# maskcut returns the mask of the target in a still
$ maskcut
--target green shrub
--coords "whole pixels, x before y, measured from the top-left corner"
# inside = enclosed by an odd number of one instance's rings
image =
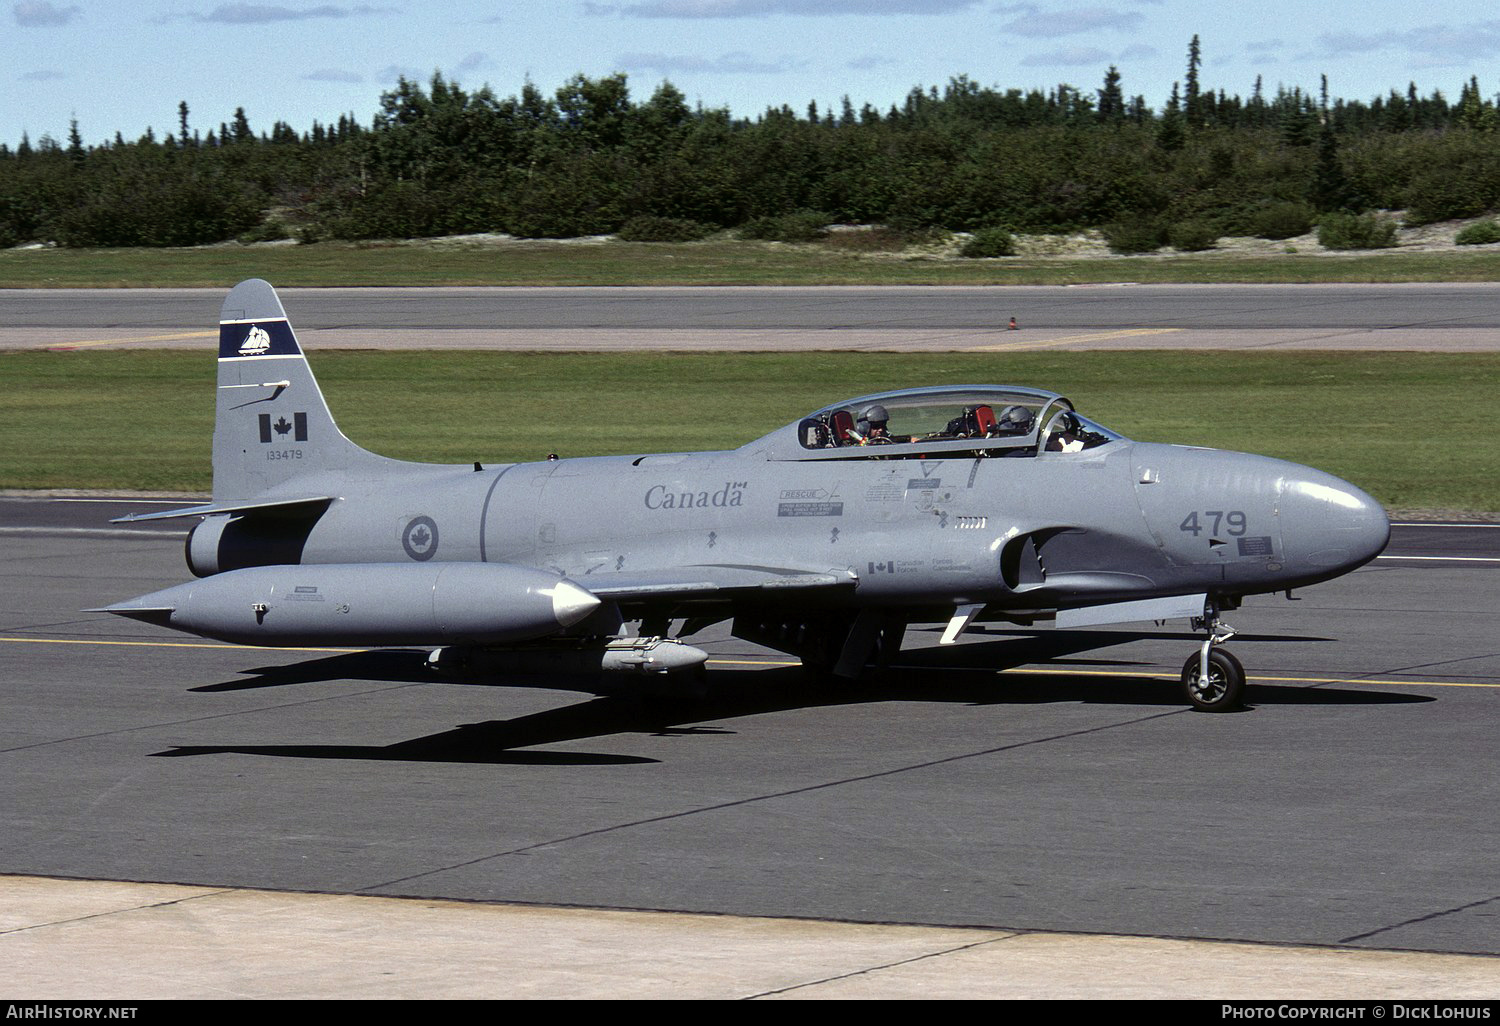
[[[632,218],[623,225],[616,235],[620,240],[634,242],[683,242],[703,239],[717,231],[715,227],[694,220],[647,215],[641,215]]]
[[[905,249],[909,242],[906,234],[886,226],[868,226],[828,232],[824,245],[830,250],[849,254],[895,252]]]
[[[1500,185],[1494,172],[1477,161],[1458,165],[1440,165],[1425,167],[1413,177],[1406,189],[1407,221],[1413,224],[1424,224],[1453,219],[1477,216],[1494,207]]]
[[[1312,229],[1314,212],[1308,204],[1292,201],[1283,201],[1269,204],[1252,213],[1249,218],[1250,234],[1256,237],[1274,240],[1291,238],[1306,234]]]
[[[244,244],[263,242],[280,241],[293,238],[282,221],[272,218],[265,221],[238,236],[237,241]]]
[[[988,228],[977,231],[964,243],[959,252],[961,256],[968,258],[989,258],[1011,256],[1015,255],[1016,249],[1014,236],[1004,228]]]
[[[1172,225],[1168,230],[1167,235],[1168,244],[1176,250],[1193,252],[1214,249],[1220,236],[1216,230],[1205,222],[1191,220]]]
[[[1500,224],[1493,220],[1475,222],[1467,226],[1458,232],[1454,240],[1457,245],[1485,245],[1500,242]]]
[[[1111,251],[1121,254],[1135,254],[1155,252],[1167,244],[1167,233],[1164,225],[1153,219],[1135,219],[1108,224],[1101,230]]]
[[[56,221],[56,240],[65,247],[120,247],[195,246],[230,240],[260,224],[263,204],[251,187],[230,181],[198,180],[164,177],[160,179],[115,182],[64,212]]]
[[[823,238],[828,234],[826,227],[830,220],[829,216],[821,212],[805,210],[783,215],[757,218],[740,227],[739,234],[742,239],[787,242],[812,242]]]
[[[1324,216],[1318,228],[1318,242],[1327,249],[1346,250],[1388,248],[1396,245],[1396,223],[1388,219],[1379,218],[1372,214],[1359,215],[1334,213]]]

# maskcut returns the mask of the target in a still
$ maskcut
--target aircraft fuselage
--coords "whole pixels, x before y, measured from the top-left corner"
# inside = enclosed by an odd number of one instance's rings
[[[333,482],[334,500],[305,536],[300,563],[493,562],[552,569],[586,586],[619,573],[703,565],[840,569],[855,575],[858,605],[979,602],[1016,610],[1145,598],[1196,591],[1227,596],[1285,590],[1337,576],[1384,546],[1385,514],[1367,495],[1327,474],[1265,457],[1120,440],[1087,452],[1006,458],[779,461],[741,451],[587,458],[483,468],[412,466],[374,478],[344,477]],[[253,563],[230,557],[218,570]]]

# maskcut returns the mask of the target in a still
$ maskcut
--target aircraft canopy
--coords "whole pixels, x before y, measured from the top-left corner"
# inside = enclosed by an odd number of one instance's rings
[[[936,388],[902,390],[857,397],[823,407],[771,436],[776,449],[773,459],[855,459],[919,457],[1025,456],[1076,452],[1100,446],[1123,437],[1078,414],[1068,399],[1056,393],[1010,386],[952,386]]]

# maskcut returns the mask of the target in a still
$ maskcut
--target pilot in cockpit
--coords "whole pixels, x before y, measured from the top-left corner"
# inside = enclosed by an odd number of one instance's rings
[[[886,408],[879,404],[873,404],[862,411],[854,429],[860,440],[860,444],[887,444],[910,441],[910,438],[901,438],[891,435],[888,428],[889,415]]]
[[[994,433],[1000,436],[1022,436],[1030,434],[1035,424],[1035,416],[1029,408],[1019,405],[1010,405],[1004,409],[997,420]]]

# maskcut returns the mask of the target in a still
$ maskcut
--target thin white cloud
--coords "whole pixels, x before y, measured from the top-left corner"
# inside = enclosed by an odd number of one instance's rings
[[[1373,33],[1328,33],[1319,37],[1318,42],[1327,58],[1395,51],[1410,54],[1426,64],[1439,66],[1491,59],[1500,54],[1500,20],[1487,20],[1459,25],[1430,25],[1404,30],[1391,30]]]
[[[19,76],[21,81],[34,82],[51,81],[67,78],[66,74],[60,71],[47,69],[34,71],[25,73]]]
[[[48,27],[64,25],[81,13],[81,8],[77,6],[60,7],[44,0],[30,0],[12,5],[16,24],[21,27]]]
[[[321,69],[300,76],[303,80],[310,81],[335,83],[358,84],[363,82],[363,77],[355,73],[336,69]]]
[[[457,70],[461,72],[475,71],[493,65],[488,53],[480,52],[471,52],[458,63]]]
[[[329,5],[296,8],[277,5],[249,4],[222,4],[205,14],[190,14],[189,18],[203,22],[244,25],[249,24],[260,24],[317,19],[341,19],[395,13],[394,8],[359,5],[348,7]]]
[[[707,58],[694,55],[674,55],[655,53],[628,53],[620,56],[617,61],[622,67],[652,70],[663,73],[724,74],[777,74],[799,68],[803,64],[784,57],[774,62],[761,60],[743,52],[733,52],[714,58]]]
[[[1043,10],[1033,5],[997,8],[997,13],[1004,15],[1019,15],[1001,26],[1001,32],[1035,38],[1054,38],[1100,30],[1133,31],[1143,26],[1144,16],[1136,12],[1125,12],[1103,7],[1070,8],[1059,10]]]
[[[939,15],[975,8],[980,0],[649,0],[644,3],[610,4],[585,2],[585,13],[596,15],[616,14],[637,18],[690,19],[756,18],[782,15],[823,16],[840,16]]]
[[[1245,44],[1245,51],[1253,57],[1265,56],[1269,57],[1277,54],[1284,48],[1285,44],[1283,40],[1278,38],[1252,41]]]
[[[394,65],[388,65],[377,73],[375,77],[378,82],[385,84],[396,84],[400,79],[404,78],[409,81],[418,82],[424,82],[431,74],[414,68]]]
[[[1083,66],[1096,67],[1109,62],[1111,58],[1109,53],[1096,47],[1067,47],[1050,52],[1028,55],[1019,62],[1022,66],[1037,67],[1070,67]]]

